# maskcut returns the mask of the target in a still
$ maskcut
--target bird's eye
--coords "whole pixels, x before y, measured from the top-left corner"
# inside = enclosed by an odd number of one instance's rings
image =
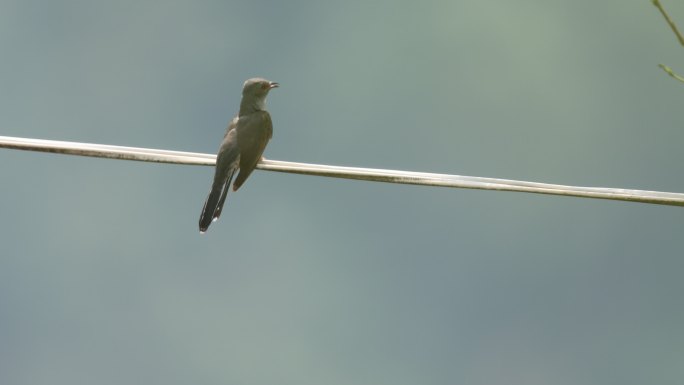
[[[264,83],[261,85],[261,89],[264,90],[268,89],[269,88],[269,84],[268,83]]]

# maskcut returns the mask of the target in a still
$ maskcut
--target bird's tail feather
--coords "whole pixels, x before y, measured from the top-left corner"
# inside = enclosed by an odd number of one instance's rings
[[[228,178],[224,181],[215,181],[209,194],[205,202],[199,221],[199,227],[200,233],[205,233],[211,223],[219,218],[235,172],[234,170],[229,173]]]
[[[231,182],[235,173],[235,171],[231,172],[227,181],[224,188],[223,189],[217,206],[214,212],[213,219],[214,220],[218,219],[220,216],[227,196],[230,189]]]

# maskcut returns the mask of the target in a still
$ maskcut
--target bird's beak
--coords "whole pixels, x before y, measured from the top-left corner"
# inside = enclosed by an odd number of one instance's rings
[[[269,89],[271,89],[279,87],[279,83],[275,82],[270,82],[269,85]]]

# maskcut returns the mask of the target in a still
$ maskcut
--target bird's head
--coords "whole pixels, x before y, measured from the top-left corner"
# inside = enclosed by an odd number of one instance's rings
[[[279,86],[279,84],[262,78],[253,78],[246,80],[243,86],[243,97],[248,97],[263,98],[267,95],[270,90]]]
[[[240,108],[240,115],[257,111],[265,110],[265,98],[270,90],[279,86],[279,84],[262,78],[251,78],[246,81],[243,86],[242,97]]]

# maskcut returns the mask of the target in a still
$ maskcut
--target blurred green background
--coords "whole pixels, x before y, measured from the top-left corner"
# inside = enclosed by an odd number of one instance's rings
[[[223,217],[200,237],[196,223],[214,171],[209,167],[175,166],[0,150],[2,197],[0,201],[0,384],[634,384],[679,383],[684,377],[684,245],[682,208],[532,195],[380,184],[255,171],[242,190],[230,196]],[[96,1],[0,0],[0,135],[215,153],[229,119],[236,113],[243,80],[259,75],[282,83],[268,98],[275,134],[264,155],[270,159],[532,180],[553,183],[683,192],[684,87],[656,67],[661,61],[684,73],[684,51],[650,1],[344,1]],[[684,2],[664,1],[667,10],[684,27]]]

